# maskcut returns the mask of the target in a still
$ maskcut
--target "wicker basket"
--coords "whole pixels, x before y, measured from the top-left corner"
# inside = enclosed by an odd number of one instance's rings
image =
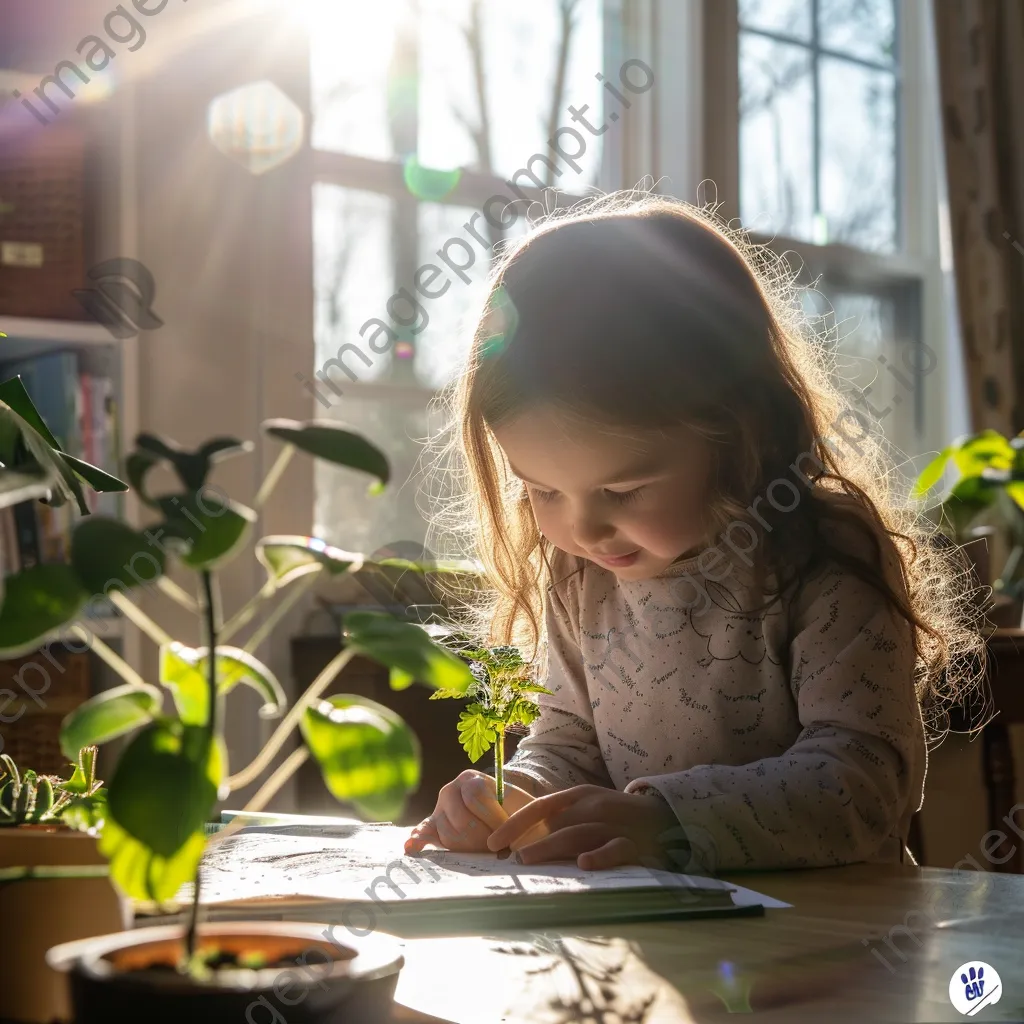
[[[71,292],[86,286],[86,136],[82,127],[71,118],[26,133],[0,147],[0,315],[86,320],[89,316]]]
[[[61,751],[59,738],[61,725],[64,716],[60,714],[44,714],[30,715],[26,714],[14,723],[0,723],[0,752],[8,754],[21,769],[31,769],[40,774],[58,775],[65,778],[69,775],[70,761]]]
[[[59,668],[41,652],[35,652],[19,659],[0,661],[0,695],[6,690],[14,693],[16,699],[6,711],[6,718],[18,713],[12,708],[24,705],[29,713],[39,714],[47,712],[65,714],[91,696],[89,655],[85,653],[71,653],[54,644],[48,651]],[[4,706],[0,705],[0,713],[5,711]]]

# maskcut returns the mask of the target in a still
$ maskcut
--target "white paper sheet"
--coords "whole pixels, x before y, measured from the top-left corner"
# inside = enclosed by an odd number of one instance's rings
[[[400,900],[413,896],[424,899],[516,893],[533,894],[622,889],[660,885],[675,888],[723,889],[731,892],[734,904],[784,908],[788,904],[717,879],[632,866],[588,872],[571,863],[522,865],[514,855],[504,859],[493,853],[468,854],[430,848],[413,857],[402,853],[410,829],[391,825],[356,826],[261,826],[244,828],[223,840],[212,839],[202,865],[201,890],[203,903],[222,903],[240,900],[285,898],[347,900]]]

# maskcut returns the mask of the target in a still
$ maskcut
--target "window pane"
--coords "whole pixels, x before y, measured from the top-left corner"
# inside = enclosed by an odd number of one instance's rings
[[[747,229],[810,239],[812,230],[814,197],[813,133],[812,128],[813,102],[810,56],[805,49],[741,32],[740,43],[740,200],[742,221]]]
[[[600,165],[602,136],[594,136],[580,123],[574,123],[567,107],[572,104],[597,131],[604,123],[604,91],[594,75],[603,70],[602,5],[594,0],[522,0],[514,4],[493,0],[422,0],[420,36],[419,162],[438,168],[468,167],[510,177],[537,152],[550,157],[548,141],[561,126],[576,130],[584,144],[566,133],[559,138],[562,149],[571,155],[580,150],[579,173],[562,159],[554,161],[561,174],[553,175],[539,159],[532,164],[541,181],[572,193],[594,183]],[[609,113],[618,109],[618,100],[608,98]]]
[[[475,321],[485,299],[492,260],[490,254],[466,229],[465,225],[475,216],[473,226],[491,245],[502,238],[501,233],[493,232],[479,212],[469,208],[423,202],[419,207],[419,265],[431,264],[446,269],[436,253],[450,242],[454,243],[447,248],[452,261],[467,268],[463,273],[471,279],[467,283],[452,271],[438,277],[428,286],[431,292],[444,292],[435,298],[419,299],[429,314],[429,325],[416,337],[414,366],[417,382],[432,388],[440,388],[450,380],[468,352]],[[521,236],[528,230],[523,216],[503,237],[509,239]],[[472,246],[473,263],[465,246]]]
[[[317,460],[314,476],[316,500],[314,534],[346,550],[369,553],[387,544],[403,541],[424,542],[426,526],[417,506],[417,491],[421,482],[418,463],[422,448],[420,441],[428,435],[427,394],[396,393],[385,398],[361,395],[355,387],[347,389],[344,401],[330,411],[320,410],[317,415],[338,419],[382,449],[389,460],[392,480],[380,496],[367,494],[373,480],[365,474]]]
[[[895,10],[893,0],[820,0],[819,27],[821,43],[824,48],[835,50],[880,63],[891,64],[895,56]]]
[[[387,304],[395,289],[392,250],[393,201],[383,195],[322,183],[314,184],[314,262],[316,366],[344,391],[352,378],[364,382],[383,376],[393,356],[385,335],[378,336],[371,325],[362,337],[358,329],[373,317],[391,325]],[[339,359],[349,372],[337,364],[324,368],[325,361]],[[403,307],[399,314],[409,315]]]
[[[914,421],[915,393],[914,374],[903,361],[896,335],[896,302],[889,296],[839,291],[824,285],[822,290],[804,291],[803,296],[805,309],[812,316],[822,318],[813,325],[820,334],[827,334],[829,345],[836,353],[835,372],[838,384],[846,396],[849,407],[869,419],[872,429],[878,429],[889,442],[904,452],[913,450],[916,436]],[[852,418],[847,416],[848,434],[855,436],[858,428]]]
[[[821,199],[828,241],[839,241],[872,251],[892,252],[897,244],[895,77],[892,73],[876,71],[843,60],[822,58],[820,68],[822,96],[822,127]]]
[[[474,213],[473,209],[422,202],[419,207],[420,264],[432,263],[444,269],[436,254],[449,240],[456,240],[457,244],[448,248],[453,260],[467,268],[463,273],[471,280],[467,283],[452,272],[437,278],[429,289],[444,292],[433,299],[422,300],[430,315],[428,326],[417,336],[414,366],[417,380],[430,387],[441,387],[448,381],[468,350],[473,318],[485,296],[490,259],[482,246],[474,242],[463,226]],[[482,217],[478,216],[474,225],[486,238],[489,227]],[[474,262],[470,265],[469,252],[471,247]]]
[[[811,36],[811,0],[738,0],[738,15],[741,26],[745,28],[755,28],[786,35],[809,41]]]
[[[313,122],[311,136],[313,148],[345,152],[370,158],[390,159],[394,151],[389,127],[387,78],[396,42],[400,15],[405,5],[401,0],[376,0],[372,5],[355,0],[333,0],[319,5],[316,29],[310,33],[311,78]]]

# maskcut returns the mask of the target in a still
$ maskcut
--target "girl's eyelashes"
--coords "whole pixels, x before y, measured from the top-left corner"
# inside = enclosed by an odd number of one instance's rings
[[[550,501],[555,497],[557,492],[551,491],[544,491],[531,486],[529,488],[534,498],[540,501]]]
[[[604,489],[604,494],[612,500],[624,504],[643,499],[644,486],[640,486],[624,492],[617,492]],[[535,487],[530,487],[531,493],[536,500],[544,502],[553,500],[559,492],[551,491],[545,491]]]
[[[605,491],[606,494],[614,500],[623,503],[628,503],[642,499],[642,493],[645,487],[641,486],[624,492]]]

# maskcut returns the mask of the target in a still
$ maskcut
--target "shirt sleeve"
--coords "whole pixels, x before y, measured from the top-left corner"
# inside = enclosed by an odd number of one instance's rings
[[[585,784],[614,787],[597,742],[578,635],[578,618],[572,614],[578,603],[570,592],[563,601],[554,587],[550,587],[545,614],[545,626],[547,637],[547,672],[543,684],[554,693],[537,695],[540,713],[518,745],[516,752],[504,768],[508,781],[537,796]],[[571,593],[573,585],[571,580],[567,588]]]
[[[844,569],[832,565],[806,584],[794,605],[790,645],[791,687],[802,729],[795,743],[782,754],[742,766],[702,765],[678,773],[631,780],[625,792],[660,794],[672,808],[691,848],[685,870],[710,872],[747,868],[766,869],[826,866],[869,860],[898,835],[921,802],[926,755],[923,723],[914,685],[915,655],[912,630],[877,590]]]

